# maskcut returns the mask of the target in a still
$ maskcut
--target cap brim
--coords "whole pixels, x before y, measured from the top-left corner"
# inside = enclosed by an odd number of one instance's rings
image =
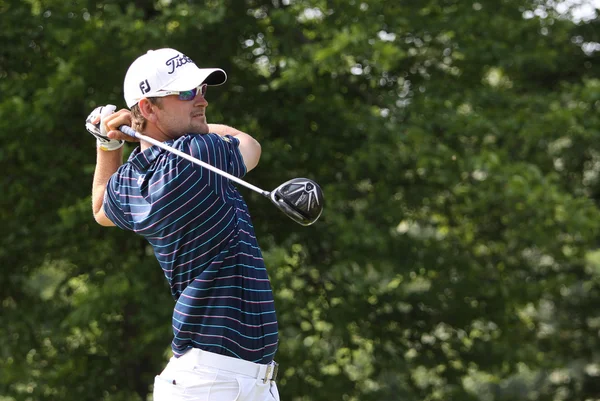
[[[224,70],[216,68],[206,68],[202,69],[198,68],[190,69],[184,73],[179,74],[178,78],[168,84],[160,89],[171,91],[184,91],[192,89],[204,83],[213,86],[221,85],[226,82],[227,76]]]

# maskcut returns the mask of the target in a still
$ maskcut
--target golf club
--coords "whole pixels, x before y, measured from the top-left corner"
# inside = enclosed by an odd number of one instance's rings
[[[144,135],[138,132],[126,125],[119,126],[120,131],[132,137],[145,141],[172,153],[227,178],[260,194],[270,199],[274,205],[275,205],[289,217],[296,222],[304,226],[308,226],[316,222],[323,210],[323,194],[319,185],[315,182],[306,178],[295,178],[284,183],[279,186],[271,192],[265,191],[260,188],[238,178],[209,164],[178,150],[150,137]]]

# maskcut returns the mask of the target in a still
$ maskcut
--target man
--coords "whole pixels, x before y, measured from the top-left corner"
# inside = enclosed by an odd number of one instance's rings
[[[222,69],[199,69],[191,59],[174,49],[165,48],[146,53],[131,63],[124,81],[124,97],[129,110],[124,109],[114,112],[114,106],[97,107],[88,118],[86,126],[97,139],[97,162],[93,182],[92,197],[94,218],[103,226],[117,226],[145,237],[152,246],[176,301],[172,321],[174,335],[172,343],[173,356],[162,373],[154,379],[154,400],[205,400],[209,401],[280,400],[274,379],[278,368],[273,359],[278,345],[278,331],[271,287],[246,203],[232,183],[225,178],[175,155],[143,141],[133,152],[126,163],[121,165],[123,140],[133,140],[118,130],[121,125],[128,125],[142,133],[240,178],[257,165],[261,152],[260,144],[246,133],[224,125],[208,124],[205,113],[208,103],[205,98],[208,85],[222,85],[227,79]]]

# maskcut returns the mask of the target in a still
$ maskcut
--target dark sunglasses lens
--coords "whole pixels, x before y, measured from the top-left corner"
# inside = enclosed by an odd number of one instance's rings
[[[196,89],[194,89],[192,90],[184,91],[179,93],[179,99],[184,101],[188,101],[194,99],[196,95]]]
[[[203,98],[205,95],[207,90],[207,86],[208,85],[204,84],[199,87],[191,90],[179,92],[179,100],[187,101],[192,100],[195,98],[199,90]]]

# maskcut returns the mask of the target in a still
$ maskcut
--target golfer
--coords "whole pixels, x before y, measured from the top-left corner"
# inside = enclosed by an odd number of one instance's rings
[[[111,105],[97,108],[88,117],[86,127],[97,139],[97,161],[93,182],[92,197],[94,218],[102,226],[116,226],[143,236],[150,244],[168,282],[174,299],[172,357],[154,383],[154,400],[251,401],[280,400],[276,384],[277,364],[273,361],[278,345],[278,330],[272,291],[262,255],[245,201],[229,180],[160,148],[142,141],[123,165],[122,141],[134,140],[117,129],[122,125],[127,125],[142,133],[238,177],[253,169],[260,160],[261,145],[249,135],[229,126],[206,123],[207,86],[224,84],[227,77],[222,69],[199,69],[192,60],[177,50],[165,48],[147,52],[131,64],[124,79],[124,96],[128,109],[117,110]]]

